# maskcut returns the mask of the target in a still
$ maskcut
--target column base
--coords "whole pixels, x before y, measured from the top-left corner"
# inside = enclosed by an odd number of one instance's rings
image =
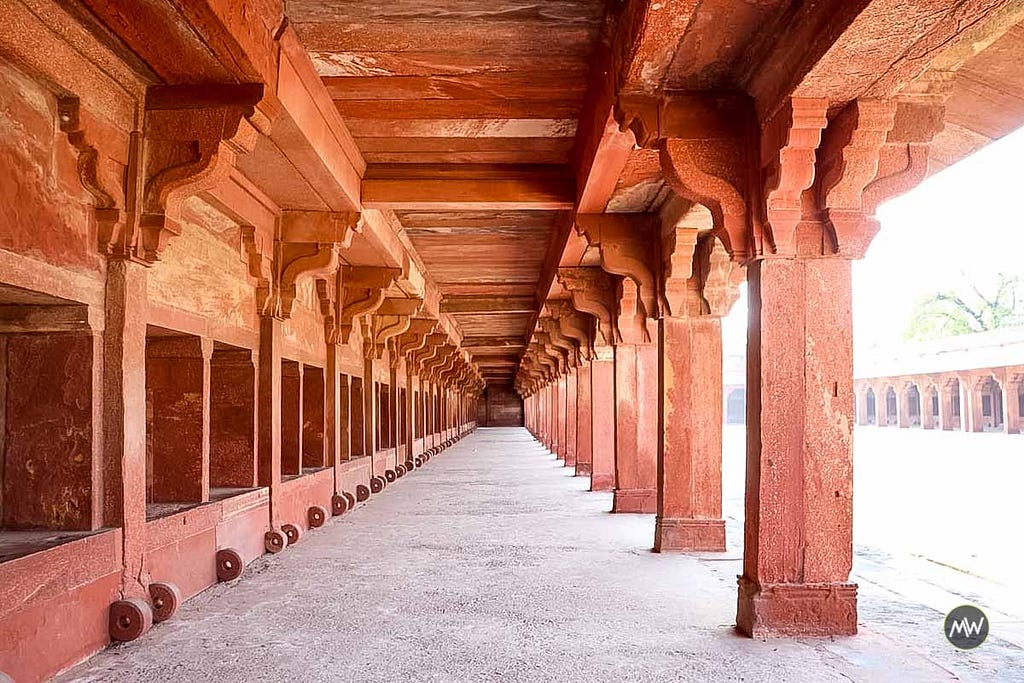
[[[657,491],[652,489],[615,489],[612,512],[617,513],[655,514],[657,510]]]
[[[614,476],[610,475],[595,474],[591,473],[591,491],[612,491],[614,488]]]
[[[565,466],[574,468],[576,464],[575,455],[569,454],[564,457]]]
[[[852,635],[857,634],[857,583],[838,583],[778,584],[759,585],[742,575],[738,580],[739,587],[737,617],[737,628],[743,633],[752,637],[776,637]]]
[[[726,549],[725,523],[723,519],[664,518],[659,516],[656,521],[655,537],[653,552],[672,552],[701,551],[720,552]]]
[[[577,462],[575,466],[575,470],[576,476],[590,476],[592,473],[592,467],[591,463],[585,463]]]

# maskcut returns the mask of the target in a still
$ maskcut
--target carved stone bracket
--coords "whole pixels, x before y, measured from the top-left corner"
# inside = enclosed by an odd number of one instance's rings
[[[606,344],[613,344],[622,340],[618,331],[616,316],[616,295],[619,276],[613,276],[596,267],[576,267],[574,268],[559,268],[557,275],[558,281],[570,293],[574,307],[578,311],[592,315],[597,319],[600,342]]]
[[[550,317],[542,317],[537,321],[542,330],[548,335],[551,340],[552,345],[562,350],[567,361],[568,367],[577,367],[579,364],[579,352],[575,341],[567,337],[562,334],[561,326],[558,321]]]
[[[761,156],[763,167],[766,244],[762,243],[757,251],[779,254],[791,254],[795,253],[794,234],[803,216],[802,195],[814,183],[816,153],[822,138],[822,132],[828,123],[828,100],[813,98],[793,98],[764,124],[761,139]]]
[[[274,242],[269,239],[263,240],[255,227],[250,225],[241,225],[240,232],[242,247],[250,276],[256,279],[256,294],[257,312],[264,316],[278,315],[277,304],[279,300],[279,289],[274,266]]]
[[[129,209],[132,204],[131,189],[141,190],[141,200],[137,218],[138,234],[130,229],[109,238],[111,242],[102,246],[105,252],[114,256],[123,256],[134,250],[134,256],[146,262],[155,262],[169,237],[180,233],[179,222],[183,200],[214,185],[232,168],[237,156],[253,150],[261,132],[269,134],[269,119],[256,108],[263,98],[263,84],[218,84],[199,86],[151,86],[147,92],[142,144],[143,148],[137,169],[129,168]]]
[[[661,99],[643,96],[621,97],[616,106],[616,115],[623,130],[632,129],[638,145],[659,150],[662,169],[667,183],[679,196],[708,207],[714,219],[714,228],[734,259],[742,261],[752,256],[753,235],[760,232],[760,217],[753,209],[760,187],[757,159],[757,127],[753,104],[743,93],[678,93]]]
[[[583,358],[588,361],[593,357],[594,317],[588,314],[581,313],[575,309],[569,300],[548,300],[544,305],[552,317],[558,321],[563,335],[575,341]]]
[[[375,311],[383,304],[387,288],[401,275],[401,270],[396,268],[357,266],[342,266],[342,294],[339,298],[338,311],[339,338],[342,343],[348,343],[354,323],[360,317]]]
[[[660,218],[655,214],[577,214],[576,225],[590,245],[599,247],[602,268],[613,274],[630,278],[636,285],[641,306],[640,313],[650,320],[660,316],[658,301],[659,297],[660,264],[656,237],[660,224]]]
[[[683,311],[690,288],[690,281],[693,274],[693,259],[699,235],[699,229],[677,224],[664,226],[662,233],[663,275],[662,303],[665,315],[678,315]]]
[[[424,302],[420,299],[398,298],[387,298],[376,312],[371,316],[372,340],[375,359],[382,359],[389,341],[408,330],[411,323],[411,317],[418,313]],[[397,366],[400,356],[396,353],[392,353],[391,359],[391,366]]]
[[[99,166],[100,157],[98,149],[89,141],[80,118],[80,101],[76,96],[58,97],[57,106],[59,128],[67,137],[77,156],[77,173],[81,184],[92,198],[92,204],[101,242],[108,239],[122,219],[123,202],[119,202],[115,197],[124,196],[120,190],[107,190],[100,179]]]

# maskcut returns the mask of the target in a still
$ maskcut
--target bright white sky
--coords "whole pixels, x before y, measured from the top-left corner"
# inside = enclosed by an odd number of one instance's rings
[[[878,214],[882,227],[863,260],[855,263],[853,271],[855,345],[859,348],[877,345],[887,346],[900,343],[916,300],[962,281],[964,273],[969,280],[983,282],[997,272],[1024,273],[1024,128],[929,178],[915,190],[880,207]],[[745,292],[723,324],[726,352],[744,349],[747,310]]]

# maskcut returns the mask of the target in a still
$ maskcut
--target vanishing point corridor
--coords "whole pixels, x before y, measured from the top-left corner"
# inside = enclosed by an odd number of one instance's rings
[[[182,606],[176,618],[152,630],[147,639],[110,648],[62,677],[61,681],[691,681],[920,681],[1013,679],[1018,648],[990,640],[985,649],[960,658],[943,643],[937,628],[908,631],[904,622],[929,611],[873,586],[861,586],[864,613],[896,617],[892,635],[862,627],[858,639],[750,640],[733,632],[734,588],[741,556],[737,546],[725,554],[656,554],[649,551],[653,515],[610,515],[611,493],[587,491],[587,478],[577,477],[522,428],[494,428],[475,431],[363,507],[305,536],[295,548],[254,561],[239,581],[216,585]],[[730,529],[730,547],[741,538]]]

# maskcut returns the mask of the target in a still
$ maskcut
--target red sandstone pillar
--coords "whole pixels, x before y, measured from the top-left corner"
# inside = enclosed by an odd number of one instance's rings
[[[566,376],[566,418],[565,441],[565,466],[575,468],[577,460],[576,436],[577,430],[577,373],[575,367]]]
[[[852,331],[850,262],[841,258],[779,259],[757,260],[749,266],[748,387],[748,435],[743,575],[739,579],[737,627],[751,636],[854,634],[857,629],[857,585],[848,582],[852,561]]]
[[[123,573],[122,589],[126,597],[148,597],[148,576],[144,574],[143,558],[146,548],[146,389],[145,385],[147,280],[145,267],[129,261],[110,259],[107,266],[103,376],[104,428],[104,517],[106,526],[122,528]]]
[[[591,423],[592,427],[591,440],[592,460],[591,491],[612,491],[615,485],[615,467],[617,432],[615,408],[615,373],[612,347],[598,347],[597,354],[591,365]]]
[[[576,419],[576,464],[575,468],[577,476],[589,476],[592,472],[592,406],[591,383],[591,361],[584,361],[577,370]]]
[[[660,366],[660,438],[658,450],[658,493],[654,551],[725,551],[725,525],[722,515],[722,350],[720,318],[709,316],[665,317],[659,322]]]
[[[568,424],[568,380],[567,375],[563,374],[557,379],[558,403],[557,408],[558,430],[558,456],[563,460],[565,465],[569,465],[567,456],[568,452],[567,444]]]
[[[326,355],[324,385],[324,449],[327,466],[335,468],[335,493],[339,484],[337,464],[341,461],[340,435],[341,431],[340,422],[341,413],[340,402],[340,374],[337,363],[338,357],[337,345],[329,342],[326,346]]]
[[[857,420],[857,424],[863,426],[869,424],[869,413],[867,400],[869,385],[865,384],[858,389],[856,393],[857,408],[856,412]]]
[[[978,377],[968,375],[961,377],[960,385],[965,400],[961,400],[961,414],[964,421],[964,430],[970,432],[984,432],[984,418],[982,408],[982,384]]]
[[[879,427],[888,426],[888,413],[886,395],[887,385],[883,382],[878,382],[873,385],[873,389],[875,394],[875,425]]]
[[[1004,432],[1008,434],[1019,434],[1021,429],[1020,395],[1022,384],[1021,380],[1017,379],[1010,379],[1009,376],[1004,384],[1005,389],[1003,398],[1004,412]]]
[[[939,397],[939,428],[946,431],[955,429],[959,427],[958,420],[953,414],[953,397],[954,393],[950,386],[950,378],[943,377],[937,384],[937,389]]]
[[[363,432],[364,454],[371,456],[371,472],[377,474],[375,458],[377,445],[376,433],[380,417],[377,408],[377,390],[373,372],[372,349],[364,355],[363,382],[363,422],[364,428]]]
[[[904,379],[899,379],[894,387],[897,393],[897,424],[899,428],[909,428],[911,425],[911,412],[912,400],[909,389],[908,382]]]
[[[657,507],[656,475],[657,469],[657,392],[658,360],[657,345],[646,343],[621,343],[615,346],[615,423],[616,427],[615,482],[613,512],[654,514]]]
[[[260,348],[258,360],[258,475],[259,485],[270,489],[271,523],[277,525],[280,513],[278,504],[281,482],[281,427],[282,419],[281,394],[282,382],[281,369],[282,333],[280,320],[270,317],[261,317],[260,322]]]
[[[931,430],[935,428],[935,419],[932,410],[932,390],[927,381],[923,380],[917,382],[917,386],[922,388],[919,395],[920,419],[922,428]]]

